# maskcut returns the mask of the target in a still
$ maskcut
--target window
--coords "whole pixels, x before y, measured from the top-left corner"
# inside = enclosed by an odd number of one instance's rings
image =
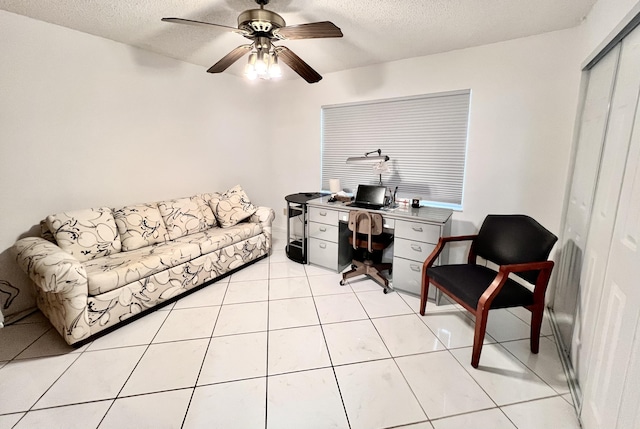
[[[378,184],[381,177],[382,184],[393,190],[398,185],[398,195],[408,198],[418,197],[427,204],[457,209],[462,209],[463,188],[470,96],[470,90],[450,92],[327,106],[322,106],[322,189],[329,190],[329,179],[338,178],[343,188],[355,190],[359,184]],[[389,156],[389,172],[379,175],[371,164],[346,164],[346,158],[361,155],[381,148],[382,154]]]

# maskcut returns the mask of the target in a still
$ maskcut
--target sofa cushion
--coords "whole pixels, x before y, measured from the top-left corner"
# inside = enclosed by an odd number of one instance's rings
[[[123,251],[130,251],[165,241],[168,237],[167,231],[156,202],[131,206],[127,206],[113,211],[115,221],[121,239]]]
[[[86,261],[116,253],[121,252],[121,243],[111,209],[107,207],[64,212],[48,216],[46,220],[47,227],[54,235],[57,245],[80,261]]]
[[[198,244],[203,255],[207,254],[229,245],[237,243],[248,238],[253,237],[262,233],[262,228],[260,224],[246,222],[227,228],[220,228],[216,227],[205,231],[176,239],[177,242],[185,242]]]
[[[197,203],[190,198],[181,198],[172,200],[159,202],[158,207],[161,215],[165,223],[169,238],[172,240],[183,236],[204,230],[208,228],[203,215]]]
[[[170,268],[174,267],[201,255],[199,246],[195,243],[177,242],[170,241],[153,245],[130,251],[107,256],[89,261],[83,264],[87,273],[89,295],[97,295],[112,290]]]
[[[202,213],[206,223],[209,228],[217,226],[217,222],[214,214],[211,207],[210,208],[209,202],[212,198],[213,194],[209,193],[203,193],[191,197],[192,200],[196,202]]]
[[[257,207],[251,203],[248,197],[240,185],[238,185],[225,192],[218,198],[212,198],[210,204],[219,223],[223,228],[230,227],[249,217],[256,212]]]

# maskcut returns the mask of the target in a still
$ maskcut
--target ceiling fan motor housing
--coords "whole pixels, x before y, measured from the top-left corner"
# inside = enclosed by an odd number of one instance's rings
[[[263,9],[251,9],[241,13],[238,18],[238,28],[249,32],[249,34],[244,36],[251,39],[257,36],[263,36],[273,38],[272,31],[278,28],[285,27],[286,24],[283,18],[277,13]]]

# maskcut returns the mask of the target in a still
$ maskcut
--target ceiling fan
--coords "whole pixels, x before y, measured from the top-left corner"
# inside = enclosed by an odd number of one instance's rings
[[[255,0],[261,9],[252,9],[242,12],[238,17],[238,28],[223,25],[178,18],[162,18],[162,21],[189,25],[219,28],[239,34],[252,41],[252,43],[239,46],[230,52],[206,71],[210,73],[221,73],[247,53],[251,52],[248,63],[245,69],[245,75],[251,79],[276,77],[280,75],[280,70],[278,60],[280,59],[299,75],[309,83],[316,83],[323,77],[292,51],[284,46],[277,46],[273,43],[285,40],[342,37],[341,29],[331,22],[327,21],[288,26],[280,15],[263,7],[268,4],[270,0]]]

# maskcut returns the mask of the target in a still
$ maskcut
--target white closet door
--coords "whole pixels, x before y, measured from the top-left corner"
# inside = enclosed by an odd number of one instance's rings
[[[588,84],[581,119],[573,173],[569,193],[567,210],[561,246],[562,255],[558,270],[553,306],[563,345],[568,348],[571,343],[574,326],[580,322],[575,319],[580,275],[582,268],[592,206],[598,174],[601,153],[609,112],[609,108],[618,61],[619,46],[610,52],[589,71]],[[575,351],[564,350],[572,359],[572,364],[577,368],[577,362],[573,360],[576,355]]]
[[[623,185],[618,212],[616,218],[611,251],[603,285],[604,290],[596,322],[597,328],[593,351],[590,359],[589,372],[584,392],[583,407],[581,415],[585,428],[638,428],[640,421],[631,419],[639,414],[640,392],[638,376],[640,361],[638,354],[640,340],[638,328],[640,321],[640,289],[637,284],[640,276],[640,115],[638,115],[624,174]]]
[[[640,341],[637,337],[640,312],[640,289],[637,285],[640,277],[640,179],[640,116],[638,112],[638,95],[640,91],[640,28],[623,39],[619,68],[607,133],[585,257],[588,266],[584,269],[581,293],[583,308],[580,362],[586,362],[578,372],[584,391],[581,415],[584,428],[637,428],[640,422],[628,420],[637,415],[640,392],[637,379],[630,379],[629,375],[637,374],[640,361],[637,355]],[[635,367],[630,365],[630,361],[635,361]]]
[[[626,37],[622,43],[618,68],[610,110],[602,157],[584,257],[584,265],[581,276],[578,309],[579,324],[581,329],[574,332],[574,343],[579,350],[580,358],[574,368],[581,382],[586,380],[598,326],[594,315],[598,314],[602,296],[606,292],[603,287],[620,193],[629,144],[633,128],[640,87],[640,31],[635,31]]]

